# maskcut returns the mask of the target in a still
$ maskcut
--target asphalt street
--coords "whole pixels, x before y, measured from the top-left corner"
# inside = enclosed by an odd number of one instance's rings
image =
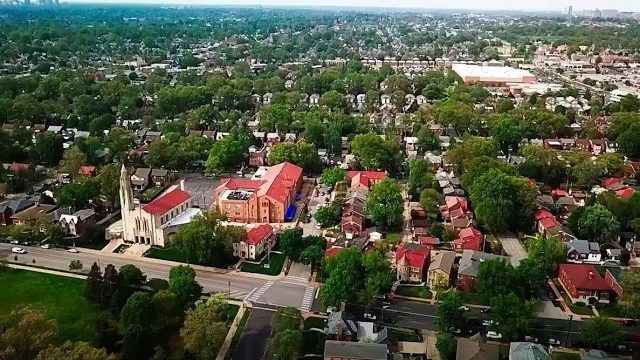
[[[232,357],[233,360],[258,360],[264,358],[268,343],[268,340],[271,334],[271,321],[275,313],[273,310],[268,310],[257,308],[253,308],[244,330]]]
[[[210,268],[211,270],[196,269],[196,280],[202,285],[205,292],[229,292],[232,298],[241,299],[249,298],[254,303],[272,304],[282,306],[292,306],[298,308],[302,306],[304,296],[309,287],[306,281],[299,279],[275,279],[271,281],[259,278],[250,277],[240,272]],[[61,270],[67,270],[71,260],[80,260],[84,267],[83,272],[87,273],[94,261],[103,269],[108,264],[112,264],[117,267],[128,264],[133,264],[140,268],[148,278],[156,278],[167,279],[171,267],[177,264],[159,263],[147,258],[128,257],[123,255],[79,249],[79,253],[70,253],[62,249],[42,249],[38,247],[19,246],[27,250],[27,254],[13,254],[10,249],[16,245],[0,243],[0,259],[13,263],[37,266]],[[18,261],[14,259],[17,255]]]

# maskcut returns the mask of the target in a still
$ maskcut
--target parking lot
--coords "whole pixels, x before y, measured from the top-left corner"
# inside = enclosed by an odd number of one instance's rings
[[[196,205],[203,209],[207,209],[211,207],[213,203],[213,192],[218,185],[219,181],[218,179],[205,177],[201,174],[187,174],[184,176],[185,182],[185,189],[192,197],[195,205]]]

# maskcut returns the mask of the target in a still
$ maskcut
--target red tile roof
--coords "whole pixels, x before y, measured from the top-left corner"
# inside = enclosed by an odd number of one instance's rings
[[[440,244],[440,240],[438,238],[427,236],[420,236],[418,239],[421,244],[426,245],[438,245]]]
[[[91,166],[85,165],[86,166],[81,166],[79,170],[79,174],[86,175],[91,175],[96,169],[96,167],[95,166]]]
[[[325,257],[328,258],[332,257],[338,254],[344,248],[336,246],[332,246],[332,247],[326,250],[325,253]]]
[[[30,166],[30,164],[26,163],[21,163],[13,162],[9,167],[9,171],[13,172],[17,172],[23,170],[28,170]]]
[[[616,195],[621,198],[626,199],[628,199],[632,197],[636,191],[635,190],[635,189],[627,187],[627,188],[622,189],[615,191]]]
[[[302,175],[303,169],[300,167],[290,163],[284,162],[269,168],[264,177],[266,181],[264,185],[260,186],[259,193],[260,196],[266,195],[279,202],[284,203],[291,190]]]
[[[578,289],[595,290],[610,290],[611,288],[598,272],[593,265],[587,264],[561,264],[559,272],[566,274],[566,278],[570,281],[572,285]]]
[[[422,269],[430,255],[430,250],[426,245],[412,244],[410,248],[407,244],[408,243],[402,242],[396,251],[395,258],[396,263],[401,263],[406,261],[407,264],[412,267],[416,267]]]
[[[545,218],[555,218],[555,216],[549,212],[550,211],[544,209],[540,209],[535,212],[535,217],[537,221],[541,220]]]
[[[552,191],[552,195],[555,196],[560,197],[564,196],[568,196],[569,195],[567,191],[560,189],[555,189]]]
[[[358,184],[362,185],[368,188],[370,188],[374,183],[383,179],[387,176],[385,172],[373,171],[348,171],[348,177],[351,181],[351,188]]]
[[[482,250],[482,245],[483,237],[482,233],[478,230],[472,227],[468,227],[461,230],[460,231],[457,239],[453,241],[454,246],[459,250],[474,250],[478,251]]]
[[[273,232],[273,227],[268,224],[263,224],[259,226],[252,229],[247,232],[247,236],[246,241],[249,245],[255,245],[262,241],[267,239]]]
[[[602,186],[605,188],[609,189],[611,187],[618,185],[618,186],[623,184],[623,180],[620,178],[615,178],[611,177],[611,178],[604,179],[602,182]]]
[[[561,225],[555,218],[544,218],[540,220],[539,221],[540,225],[545,229],[548,229],[556,227]]]
[[[141,208],[148,213],[155,215],[161,215],[174,208],[191,198],[190,194],[178,188],[160,197],[145,205]]]
[[[236,190],[241,189],[252,190],[256,191],[266,181],[262,180],[255,180],[240,178],[226,178],[221,180],[219,188],[224,187],[229,190]]]
[[[447,207],[450,211],[454,209],[460,208],[461,210],[465,211],[469,208],[468,207],[467,199],[463,197],[450,196],[446,196],[448,197],[445,197],[445,202]]]

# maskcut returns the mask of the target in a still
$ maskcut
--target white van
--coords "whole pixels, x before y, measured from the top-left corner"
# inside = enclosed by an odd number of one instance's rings
[[[26,252],[26,250],[20,247],[14,247],[11,249],[12,253],[23,254],[27,253]]]

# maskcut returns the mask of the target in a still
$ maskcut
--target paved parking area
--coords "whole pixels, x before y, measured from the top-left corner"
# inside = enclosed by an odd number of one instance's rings
[[[317,210],[317,205],[326,203],[326,202],[330,197],[327,187],[321,186],[318,190],[311,193],[308,205],[308,213],[311,215],[311,219],[309,223],[300,222],[300,226],[303,228],[303,236],[320,235],[322,234],[321,230],[317,229],[316,228],[317,223],[314,217]]]
[[[499,235],[499,239],[502,245],[503,249],[510,257],[510,262],[514,267],[518,266],[521,260],[525,259],[528,255],[523,245],[519,240],[519,239],[509,234],[502,234],[504,235]]]
[[[202,174],[190,174],[185,179],[185,190],[190,193],[194,201],[194,204],[203,209],[209,209],[213,203],[213,192],[219,183],[218,179],[204,177]]]

